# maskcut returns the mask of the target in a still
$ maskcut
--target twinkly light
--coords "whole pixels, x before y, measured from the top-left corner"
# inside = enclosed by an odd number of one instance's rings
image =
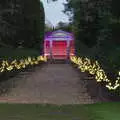
[[[25,68],[29,65],[39,64],[40,61],[42,61],[46,62],[47,60],[48,59],[44,56],[39,56],[36,58],[29,57],[26,59],[21,59],[17,61],[16,59],[10,62],[3,60],[0,66],[0,72],[9,71],[11,71],[15,69],[21,69]]]
[[[95,75],[95,80],[96,78],[97,82],[102,82],[102,81],[106,82],[106,87],[110,90],[114,90],[118,88],[119,86],[120,88],[120,70],[118,73],[118,77],[117,77],[115,82],[113,85],[110,81],[112,80],[109,80],[104,71],[100,66],[98,62],[99,61],[95,61],[95,63],[93,63],[89,60],[91,59],[85,58],[83,58],[75,56],[71,56],[70,59],[72,62],[78,65],[78,69],[80,69],[82,73],[83,72],[88,71],[90,74]]]

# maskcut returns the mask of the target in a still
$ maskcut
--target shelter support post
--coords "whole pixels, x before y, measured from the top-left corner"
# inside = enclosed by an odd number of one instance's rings
[[[70,41],[67,41],[67,62],[69,62],[70,54]]]
[[[52,62],[53,57],[52,56],[52,39],[50,42],[50,59]]]

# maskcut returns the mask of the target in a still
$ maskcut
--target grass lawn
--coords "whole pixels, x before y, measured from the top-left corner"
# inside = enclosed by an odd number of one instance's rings
[[[0,120],[120,120],[120,113],[119,115],[120,109],[120,103],[100,103],[88,105],[64,105],[60,106],[45,104],[44,105],[38,104],[13,104],[1,103],[0,106]]]

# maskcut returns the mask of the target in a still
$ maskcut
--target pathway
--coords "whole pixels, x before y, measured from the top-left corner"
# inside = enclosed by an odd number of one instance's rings
[[[83,73],[79,74],[73,69],[71,65],[67,64],[46,64],[45,66],[41,68],[39,67],[36,68],[34,72],[31,72],[21,77],[13,78],[11,79],[13,86],[7,94],[3,94],[0,98],[0,102],[23,103],[42,103],[61,104],[81,104],[92,103],[94,102],[89,95],[88,95],[86,87],[85,89],[85,84],[81,78],[86,74]]]

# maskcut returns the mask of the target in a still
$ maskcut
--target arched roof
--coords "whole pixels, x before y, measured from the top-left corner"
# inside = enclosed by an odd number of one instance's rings
[[[55,31],[46,33],[45,38],[45,40],[52,41],[50,40],[54,40],[58,41],[61,40],[59,41],[64,40],[62,41],[66,40],[65,41],[69,40],[73,40],[74,36],[73,38],[73,34],[62,30],[57,30]]]

